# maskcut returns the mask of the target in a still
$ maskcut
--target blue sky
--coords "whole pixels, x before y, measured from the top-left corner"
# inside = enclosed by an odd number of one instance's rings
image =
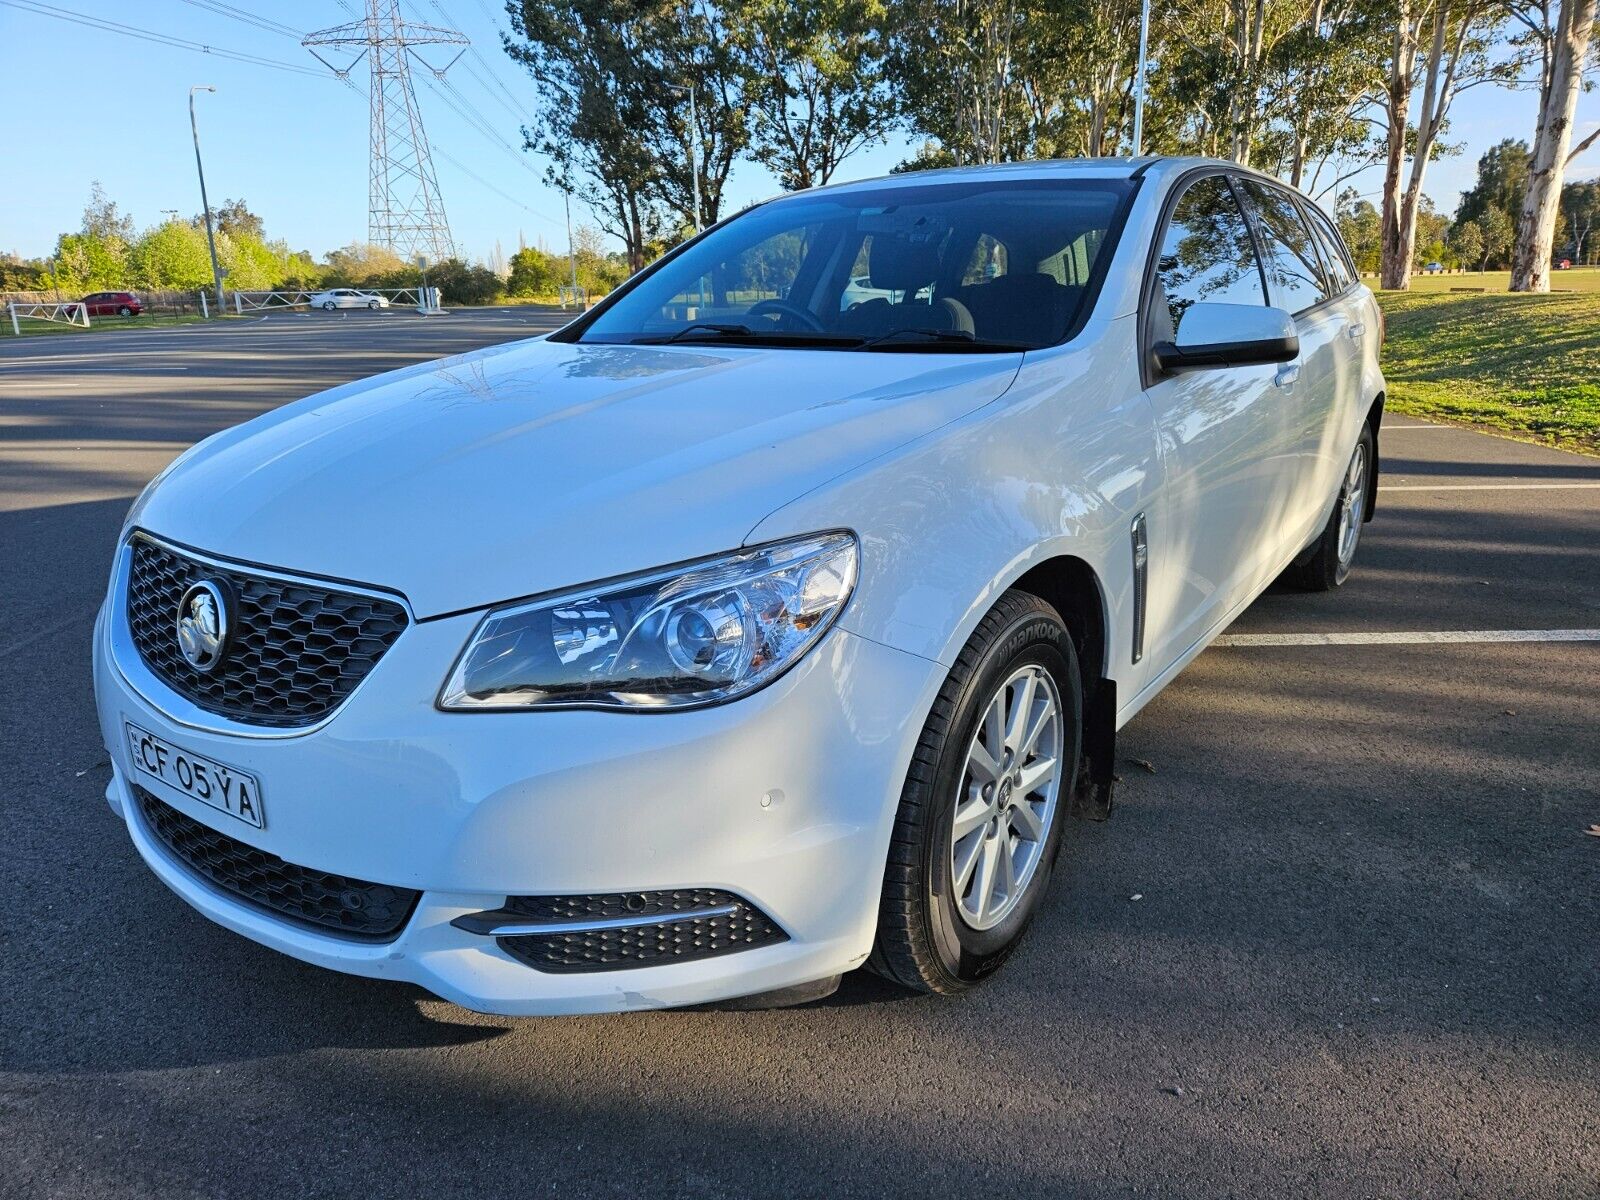
[[[142,226],[159,221],[167,208],[189,216],[200,208],[186,104],[190,84],[214,83],[218,93],[198,97],[207,182],[213,203],[241,195],[265,218],[268,234],[318,254],[366,237],[367,136],[366,77],[356,69],[360,95],[342,86],[290,38],[182,0],[147,0],[135,6],[91,0],[50,0],[51,6],[211,46],[279,60],[321,73],[304,75],[144,41],[0,4],[0,45],[7,47],[7,112],[0,120],[0,249],[36,256],[52,249],[58,232],[75,227],[94,179]],[[472,38],[476,52],[460,59],[447,78],[499,136],[492,139],[449,106],[438,90],[416,84],[453,235],[471,258],[488,259],[498,242],[508,256],[523,236],[530,244],[565,245],[561,195],[542,185],[542,161],[520,150],[515,109],[533,108],[532,84],[500,48],[497,27],[504,28],[500,0],[410,0],[403,10],[410,19],[454,26]],[[1463,94],[1453,111],[1449,141],[1466,144],[1463,155],[1431,165],[1426,190],[1446,212],[1473,178],[1476,156],[1504,136],[1531,138],[1534,96],[1485,87]],[[351,20],[338,0],[231,0],[231,5],[303,32]],[[848,159],[837,179],[882,174],[908,154],[903,138]],[[726,201],[734,207],[779,190],[769,175],[754,165],[739,165],[729,183]],[[1579,100],[1579,136],[1600,122],[1600,91]],[[1600,176],[1600,145],[1577,163],[1571,177]],[[1374,171],[1354,182],[1363,192],[1374,192],[1380,183]]]

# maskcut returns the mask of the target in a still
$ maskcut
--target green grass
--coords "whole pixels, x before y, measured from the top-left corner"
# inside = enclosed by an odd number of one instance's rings
[[[146,314],[141,316],[124,318],[115,316],[91,317],[89,329],[61,321],[53,322],[19,316],[18,325],[22,337],[61,334],[91,335],[98,332],[172,327],[196,323],[204,319],[197,314],[187,315],[164,315]],[[9,313],[0,309],[0,337],[14,339]]]
[[[1507,271],[1491,271],[1483,273],[1470,270],[1465,272],[1431,275],[1414,272],[1411,278],[1411,291],[1415,293],[1451,293],[1451,289],[1466,288],[1485,288],[1487,293],[1507,293],[1511,274]],[[1565,271],[1552,271],[1550,278],[1552,293],[1561,294],[1568,292],[1589,293],[1600,292],[1600,267],[1580,267]],[[1376,280],[1367,278],[1368,285],[1376,287]]]
[[[1480,294],[1451,293],[1433,286],[1377,294],[1388,325],[1381,365],[1389,385],[1388,410],[1421,418],[1460,423],[1600,456],[1600,271],[1574,271],[1557,274],[1556,286],[1581,279],[1586,286],[1573,294],[1513,295],[1498,290]]]

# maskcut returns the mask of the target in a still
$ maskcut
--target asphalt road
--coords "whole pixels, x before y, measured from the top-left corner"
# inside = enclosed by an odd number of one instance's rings
[[[0,1089],[0,1195],[25,1197],[576,1196],[1594,1196],[1600,1189],[1600,840],[1583,832],[1600,818],[1600,643],[1239,646],[1211,649],[1123,732],[1120,807],[1109,824],[1073,826],[1057,885],[1027,946],[995,984],[955,1002],[905,997],[864,976],[821,1005],[778,1013],[684,1012],[560,1020],[506,1020],[470,1014],[411,989],[324,973],[234,937],[187,909],[146,870],[100,797],[108,773],[90,707],[87,639],[120,519],[137,487],[185,445],[214,430],[335,381],[549,327],[543,314],[510,309],[423,321],[405,314],[278,316],[262,324],[0,343]],[[1235,625],[1233,634],[1600,628],[1600,462],[1393,417],[1383,439],[1386,487],[1353,581],[1329,598],[1269,592]]]

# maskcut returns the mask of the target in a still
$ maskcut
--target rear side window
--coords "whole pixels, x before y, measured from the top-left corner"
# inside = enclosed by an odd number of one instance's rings
[[[1189,187],[1176,203],[1164,233],[1157,265],[1157,290],[1152,341],[1174,338],[1189,307],[1201,301],[1265,306],[1266,300],[1255,250],[1245,218],[1227,180],[1220,175],[1205,178]],[[1170,334],[1161,327],[1163,302],[1165,314],[1171,318]]]
[[[1291,197],[1286,193],[1248,179],[1241,182],[1256,209],[1262,238],[1263,261],[1272,303],[1292,313],[1298,313],[1327,298],[1329,292],[1322,278],[1318,254],[1310,232]]]
[[[1313,203],[1305,202],[1302,207],[1323,250],[1323,256],[1331,287],[1335,293],[1343,292],[1353,281],[1342,242],[1328,218]]]

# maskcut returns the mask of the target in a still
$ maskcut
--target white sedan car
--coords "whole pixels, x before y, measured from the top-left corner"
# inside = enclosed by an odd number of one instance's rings
[[[350,288],[335,288],[312,294],[307,301],[310,307],[331,311],[338,309],[362,308],[375,310],[390,307],[389,299],[377,293]]]
[[[1110,814],[1116,733],[1276,578],[1323,592],[1345,582],[1374,502],[1384,384],[1377,365],[1380,317],[1326,214],[1278,181],[1222,161],[1149,159],[944,170],[802,192],[753,208],[667,256],[558,333],[351,382],[214,435],[162,471],[128,513],[94,639],[96,701],[114,772],[106,796],[155,875],[213,921],[300,959],[360,975],[413,981],[471,1009],[508,1014],[597,1012],[754,998],[771,1005],[818,997],[863,965],[911,989],[954,994],[994,975],[1026,935],[1074,821]],[[842,309],[863,260],[876,296]]]

